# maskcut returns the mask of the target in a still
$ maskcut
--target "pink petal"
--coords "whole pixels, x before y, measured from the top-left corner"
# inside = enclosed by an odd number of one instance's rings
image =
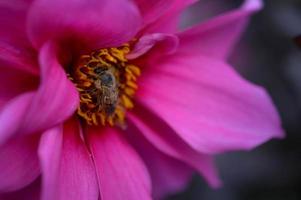
[[[8,1],[0,1],[0,27],[2,27],[0,30],[0,39],[1,37],[0,46],[0,59],[1,67],[8,66],[11,68],[17,68],[34,74],[38,74],[38,68],[36,62],[36,53],[31,46],[26,34],[25,23],[26,15],[31,1],[17,0],[12,0]]]
[[[1,111],[6,103],[7,103],[7,100],[3,99],[0,98],[0,111],[1,113]],[[1,115],[2,114],[0,114],[0,115]]]
[[[192,177],[193,171],[188,166],[177,160],[171,158],[159,152],[157,153],[149,154],[145,154],[146,158],[149,158],[149,161],[146,161],[146,164],[150,173],[152,180],[153,191],[153,195],[154,199],[163,199],[172,194],[179,192],[183,192],[187,188],[190,181]]]
[[[74,120],[66,123],[63,130],[60,128],[55,128],[45,132],[42,137],[39,149],[39,156],[41,161],[43,186],[42,189],[42,200],[65,200],[69,199],[76,200],[98,200],[99,193],[97,183],[95,171],[90,155],[80,135],[79,124]]]
[[[213,187],[219,187],[221,184],[217,173],[211,156],[203,154],[198,152],[193,149],[188,145],[164,122],[148,110],[138,105],[136,107],[135,114],[129,114],[129,118],[133,123],[141,132],[148,141],[154,146],[162,152],[167,155],[171,157],[181,161],[195,169],[198,173],[204,177],[209,184]]]
[[[35,94],[33,92],[29,92],[18,96],[7,103],[5,105],[0,111],[0,145],[6,142],[9,138],[13,136],[19,131],[22,124],[26,115],[26,113]]]
[[[28,21],[28,30],[29,36],[34,45],[39,48],[48,40],[58,40],[70,46],[71,50],[80,46],[86,47],[92,49],[96,49],[111,46],[117,46],[130,40],[134,37],[140,27],[141,19],[138,8],[130,1],[126,0],[92,0],[88,1],[68,0],[54,0],[50,1],[46,0],[38,0],[33,3],[30,11]]]
[[[179,54],[168,57],[162,58],[162,60],[157,60],[157,64],[149,67],[150,71],[144,73],[145,77],[141,77],[139,96],[139,100],[150,109],[156,113],[177,132],[180,137],[196,150],[207,153],[218,153],[230,150],[247,149],[253,148],[272,138],[279,138],[283,137],[283,132],[278,114],[271,100],[266,92],[261,88],[250,83],[243,79],[229,66],[226,63],[197,55],[188,55]]]
[[[7,43],[1,39],[0,44],[0,68],[3,69],[17,70],[36,76],[38,75],[38,64],[35,62],[37,61],[36,56],[36,52],[29,48],[30,47],[26,47],[20,46],[23,44],[16,43],[18,44],[8,43]]]
[[[153,188],[153,195],[154,199],[163,199],[169,196],[169,195],[184,191],[187,187],[192,178],[193,170],[186,165],[179,161],[167,156],[163,154],[153,154],[145,156],[150,156],[148,167],[152,178]]]
[[[56,57],[56,48],[52,44],[48,43],[41,49],[40,57],[41,75],[41,81],[40,86],[35,96],[32,101],[30,106],[23,121],[21,129],[23,133],[31,133],[42,130],[45,130],[54,126],[62,122],[68,118],[74,113],[77,108],[79,100],[78,93],[74,85],[67,77],[66,73],[59,63]]]
[[[175,1],[176,0],[134,0],[138,6],[140,10],[140,14],[141,13],[145,24],[150,23],[154,21],[160,16],[168,10]]]
[[[154,34],[143,35],[135,45],[133,49],[127,56],[128,59],[135,59],[150,51],[155,45],[157,50],[160,49],[160,54],[164,53],[165,54],[171,54],[175,52],[178,46],[179,42],[177,36],[170,34],[152,33]]]
[[[231,52],[232,49],[238,40],[247,23],[249,20],[250,16],[262,8],[262,0],[245,0],[245,4],[240,8],[217,17],[210,20],[197,26],[187,30],[179,34],[180,42],[180,50],[182,53],[190,51],[195,52],[209,56],[221,58],[227,58]]]
[[[115,129],[109,129],[100,130],[102,129],[91,128],[87,133],[89,138],[89,142],[97,170],[99,186],[102,200],[122,200],[126,199],[135,200],[142,200],[151,199],[150,195],[151,191],[150,180],[148,174],[148,172],[143,163],[135,151],[131,147],[119,134]]]
[[[18,134],[32,133],[42,131],[52,127],[60,123],[70,117],[75,111],[78,105],[78,93],[71,81],[69,81],[64,70],[59,64],[55,54],[55,47],[49,43],[42,48],[40,57],[41,75],[40,87],[38,89],[36,93],[26,93],[11,100],[0,112],[0,144],[4,142],[9,137]],[[26,78],[26,83],[23,83],[25,88],[31,85]],[[18,89],[15,91],[11,90],[13,94],[17,93]],[[21,74],[18,81],[22,81],[22,76]],[[19,86],[17,82],[11,86]],[[36,79],[32,79],[33,83]],[[15,77],[12,81],[18,77]]]
[[[152,23],[148,24],[144,28],[143,32],[146,33],[153,33],[157,32],[166,33],[174,33],[178,31],[178,28],[180,24],[181,13],[190,5],[198,1],[196,0],[173,0],[173,2],[170,7],[165,11],[167,12],[162,13],[155,18],[156,20],[153,19]]]
[[[0,60],[0,86],[1,84],[0,91],[0,99],[7,102],[13,98],[23,93],[30,91],[35,90],[38,86],[39,81],[37,76],[33,76],[32,74],[25,72],[21,70],[17,70],[10,67],[6,67]]]
[[[184,190],[187,186],[192,177],[193,169],[192,169],[182,162],[171,157],[163,153],[156,148],[149,142],[145,138],[141,132],[132,124],[128,122],[128,129],[126,130],[126,134],[127,138],[138,152],[140,156],[143,160],[147,167],[151,177],[152,186],[154,199],[162,199],[173,193],[178,192]]]
[[[40,178],[38,178],[32,183],[26,187],[20,190],[13,192],[0,194],[0,200],[40,200]]]
[[[37,150],[38,145],[39,137],[35,136],[31,136],[29,137],[15,138],[0,146],[0,192],[8,192],[18,190],[26,186],[32,182],[37,178],[40,173],[39,163],[38,159]]]

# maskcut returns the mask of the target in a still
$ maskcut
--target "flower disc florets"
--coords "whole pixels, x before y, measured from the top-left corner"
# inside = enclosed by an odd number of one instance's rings
[[[125,115],[126,110],[133,108],[134,105],[132,100],[137,88],[136,80],[140,73],[140,69],[136,66],[129,63],[126,57],[130,50],[127,44],[117,48],[110,48],[94,51],[88,55],[82,55],[78,63],[69,75],[70,79],[75,83],[80,95],[80,105],[78,109],[77,114],[82,118],[90,125],[101,125],[105,126],[107,123],[112,126],[116,124],[122,126],[124,125]]]

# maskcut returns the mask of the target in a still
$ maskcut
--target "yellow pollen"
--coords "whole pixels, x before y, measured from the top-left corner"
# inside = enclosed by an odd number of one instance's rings
[[[68,77],[76,86],[80,95],[80,104],[77,113],[80,117],[86,121],[88,125],[101,125],[103,126],[108,125],[112,126],[116,125],[123,126],[125,123],[125,118],[126,110],[134,108],[133,98],[138,87],[136,82],[139,75],[140,77],[140,68],[132,64],[128,63],[126,56],[130,51],[130,45],[126,44],[117,48],[110,48],[94,51],[88,55],[82,55],[80,58],[78,63],[68,76]]]

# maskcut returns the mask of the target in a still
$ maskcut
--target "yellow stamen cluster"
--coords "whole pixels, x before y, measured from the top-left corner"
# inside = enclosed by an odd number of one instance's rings
[[[88,55],[82,55],[78,63],[69,75],[69,78],[75,83],[80,95],[80,105],[77,112],[79,116],[83,119],[90,125],[104,125],[108,124],[111,126],[118,125],[123,127],[125,120],[125,114],[127,109],[132,109],[134,106],[132,99],[137,89],[137,83],[136,85],[137,78],[140,74],[140,69],[136,66],[129,63],[126,57],[130,50],[129,46],[127,44],[117,48],[110,48],[97,50]]]

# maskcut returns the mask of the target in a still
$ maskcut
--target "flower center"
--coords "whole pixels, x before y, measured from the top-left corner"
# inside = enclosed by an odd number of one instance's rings
[[[80,95],[80,105],[76,113],[90,125],[104,125],[108,124],[112,126],[116,125],[123,126],[125,122],[125,114],[127,109],[131,109],[134,105],[132,100],[137,89],[136,79],[140,74],[140,69],[136,66],[129,63],[125,56],[129,53],[130,49],[128,43],[118,48],[110,48],[97,50],[88,55],[82,55],[78,63],[74,69],[69,75],[70,81],[71,79],[76,86]]]

